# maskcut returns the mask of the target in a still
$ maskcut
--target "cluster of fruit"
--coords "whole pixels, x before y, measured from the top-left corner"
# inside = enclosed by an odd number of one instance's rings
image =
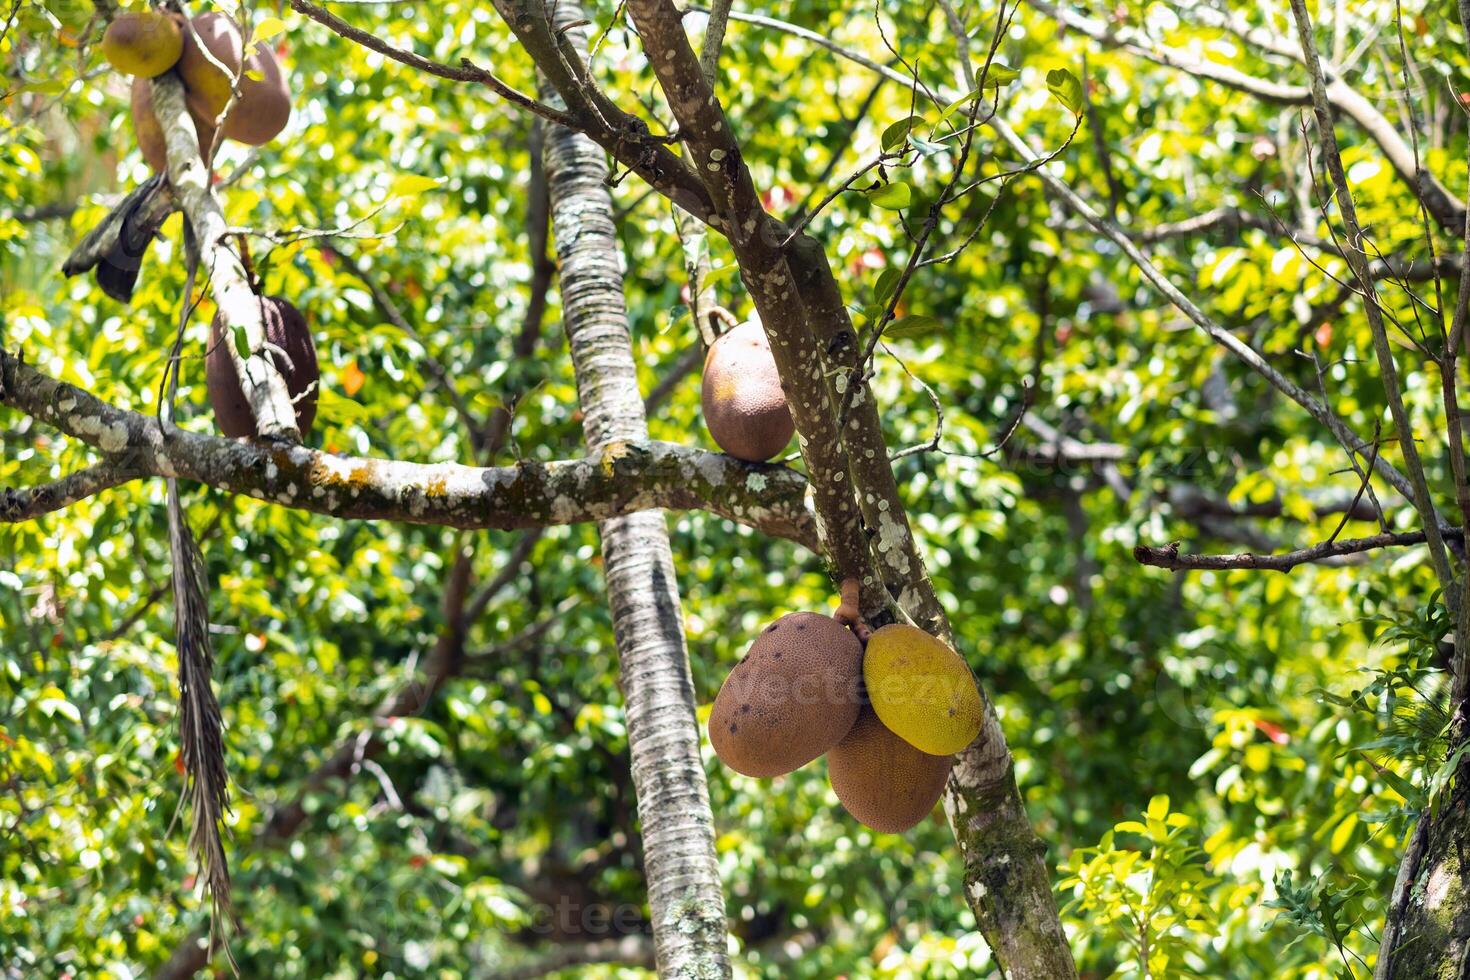
[[[102,54],[116,70],[132,76],[131,111],[135,134],[144,158],[157,173],[166,170],[163,131],[153,110],[150,80],[173,69],[184,85],[188,110],[198,132],[200,152],[207,164],[221,114],[229,109],[223,121],[223,137],[256,146],[270,141],[283,130],[291,114],[291,97],[286,78],[274,52],[257,41],[247,56],[239,27],[226,15],[215,12],[202,14],[187,21],[176,13],[149,10],[118,15],[109,25],[102,39]],[[238,95],[230,101],[238,82]]]
[[[183,84],[187,108],[197,130],[201,157],[208,163],[219,125],[224,137],[255,146],[268,142],[282,131],[291,115],[291,95],[276,53],[256,41],[247,55],[239,27],[225,14],[210,12],[186,20],[177,13],[151,10],[121,14],[110,23],[102,39],[102,54],[116,70],[132,76],[131,115],[143,159],[157,172],[166,172],[165,136],[153,109],[151,80],[174,70]],[[319,369],[310,329],[302,312],[279,295],[258,298],[268,348],[293,400],[298,427],[304,437],[315,418]],[[215,315],[206,362],[206,384],[217,427],[229,438],[252,437],[258,429],[231,357],[232,338],[220,315]]]
[[[908,624],[890,624],[870,633],[865,646],[858,633],[829,615],[797,611],[767,626],[723,683],[709,717],[709,740],[723,763],[745,775],[768,778],[786,774],[826,754],[830,784],[845,809],[860,822],[879,832],[902,833],[927,817],[942,794],[954,756],[979,734],[983,714],[979,692],[966,661],[943,642]]]
[[[837,618],[807,611],[790,614],[766,627],[723,684],[708,719],[711,744],[722,762],[744,775],[767,778],[786,774],[826,754],[830,784],[842,805],[862,823],[879,832],[905,832],[930,813],[943,792],[954,755],[978,736],[983,715],[980,694],[966,662],[943,642],[908,624],[891,624],[869,634],[851,609]],[[784,450],[795,429],[763,326],[752,320],[720,336],[708,350],[702,380],[702,406],[706,427],[725,453],[750,462],[765,462]]]

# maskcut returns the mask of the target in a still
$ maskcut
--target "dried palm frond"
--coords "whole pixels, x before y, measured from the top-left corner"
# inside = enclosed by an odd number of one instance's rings
[[[213,653],[209,633],[209,607],[206,571],[200,549],[184,514],[176,478],[167,479],[167,506],[180,692],[179,711],[181,758],[187,783],[185,795],[190,803],[191,823],[188,845],[199,866],[199,878],[211,901],[210,952],[227,927],[236,926],[232,910],[230,874],[220,829],[228,812],[228,776],[224,751],[222,714],[211,684]],[[160,399],[160,415],[166,434],[173,426],[173,404],[177,389],[183,338],[192,309],[191,300],[198,263],[198,252],[192,231],[185,221],[185,248],[188,266],[176,337],[165,370],[166,397]],[[222,946],[232,968],[239,973],[227,941]]]

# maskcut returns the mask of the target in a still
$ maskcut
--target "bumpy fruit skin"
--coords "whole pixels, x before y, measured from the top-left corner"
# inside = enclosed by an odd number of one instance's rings
[[[151,10],[123,14],[115,18],[109,25],[102,38],[101,49],[104,57],[112,67],[123,73],[143,78],[153,78],[169,70],[181,58],[183,39],[179,24],[167,14]]]
[[[849,733],[827,756],[829,781],[842,806],[864,825],[883,833],[903,833],[919,823],[929,814],[942,795],[952,763],[952,757],[930,755],[913,747],[886,727],[870,707],[864,707]]]
[[[178,71],[185,84],[190,108],[211,119],[217,118],[229,100],[233,75],[239,71],[243,44],[238,28],[226,14],[210,11],[191,18],[192,30],[184,28],[182,52],[178,64]],[[226,75],[210,62],[194,37],[196,33],[203,45],[231,74]]]
[[[707,354],[702,381],[702,405],[705,424],[718,445],[729,455],[751,462],[763,462],[780,453],[789,442],[795,431],[768,341],[761,326],[753,321],[739,325],[716,340]]]
[[[285,363],[279,353],[271,352],[275,366],[281,371],[294,404],[297,424],[304,439],[315,418],[317,398],[318,364],[309,326],[301,312],[282,297],[261,297],[261,306],[267,340],[287,353],[291,364]],[[219,430],[228,438],[253,437],[257,432],[255,420],[236,373],[230,349],[235,339],[225,331],[222,318],[217,314],[211,323],[211,345],[206,360],[206,378],[208,394]]]
[[[863,668],[864,680],[873,709],[884,725],[919,750],[934,755],[949,755],[964,749],[978,734],[983,716],[979,692],[967,663],[950,647],[916,627],[905,624],[890,624],[875,631],[868,641]]]
[[[152,101],[152,84],[147,78],[135,77],[132,82],[130,92],[131,117],[135,135],[144,159],[155,172],[165,173],[167,165],[164,134],[154,111]],[[190,108],[190,115],[194,122],[198,135],[201,158],[206,158],[214,140],[214,130],[208,121]]]
[[[808,612],[790,613],[764,629],[720,688],[709,718],[709,737],[716,754],[728,767],[748,776],[767,778],[789,773],[822,755],[847,735],[857,717],[861,702],[861,644],[849,630],[827,615]]]

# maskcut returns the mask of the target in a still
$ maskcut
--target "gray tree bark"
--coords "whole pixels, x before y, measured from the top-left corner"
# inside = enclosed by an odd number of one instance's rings
[[[676,577],[663,511],[650,510],[600,522],[604,568],[626,708],[632,769],[643,838],[656,963],[660,977],[725,978],[731,975],[726,949],[725,910],[715,855],[713,822],[704,769]],[[593,454],[618,441],[647,440],[647,426],[632,353],[604,150],[585,136],[558,126],[549,133],[545,151],[565,327],[570,344],[588,449]],[[562,3],[556,15],[563,26],[583,19],[576,4]],[[569,35],[585,57],[585,33],[577,27]]]

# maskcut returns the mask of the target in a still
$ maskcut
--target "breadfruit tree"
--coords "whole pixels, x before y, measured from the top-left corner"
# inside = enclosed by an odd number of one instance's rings
[[[709,10],[647,0],[600,6],[501,0],[490,6],[29,4],[16,0],[0,39],[8,70],[0,401],[7,414],[1,496],[7,755],[4,961],[26,970],[270,973],[532,976],[620,963],[682,977],[903,972],[1016,977],[1234,975],[1267,961],[1276,975],[1459,976],[1470,953],[1464,780],[1469,517],[1457,368],[1469,295],[1463,11],[1432,5],[1239,10],[1192,3],[1091,10],[1042,2]],[[165,838],[175,794],[189,833]]]

